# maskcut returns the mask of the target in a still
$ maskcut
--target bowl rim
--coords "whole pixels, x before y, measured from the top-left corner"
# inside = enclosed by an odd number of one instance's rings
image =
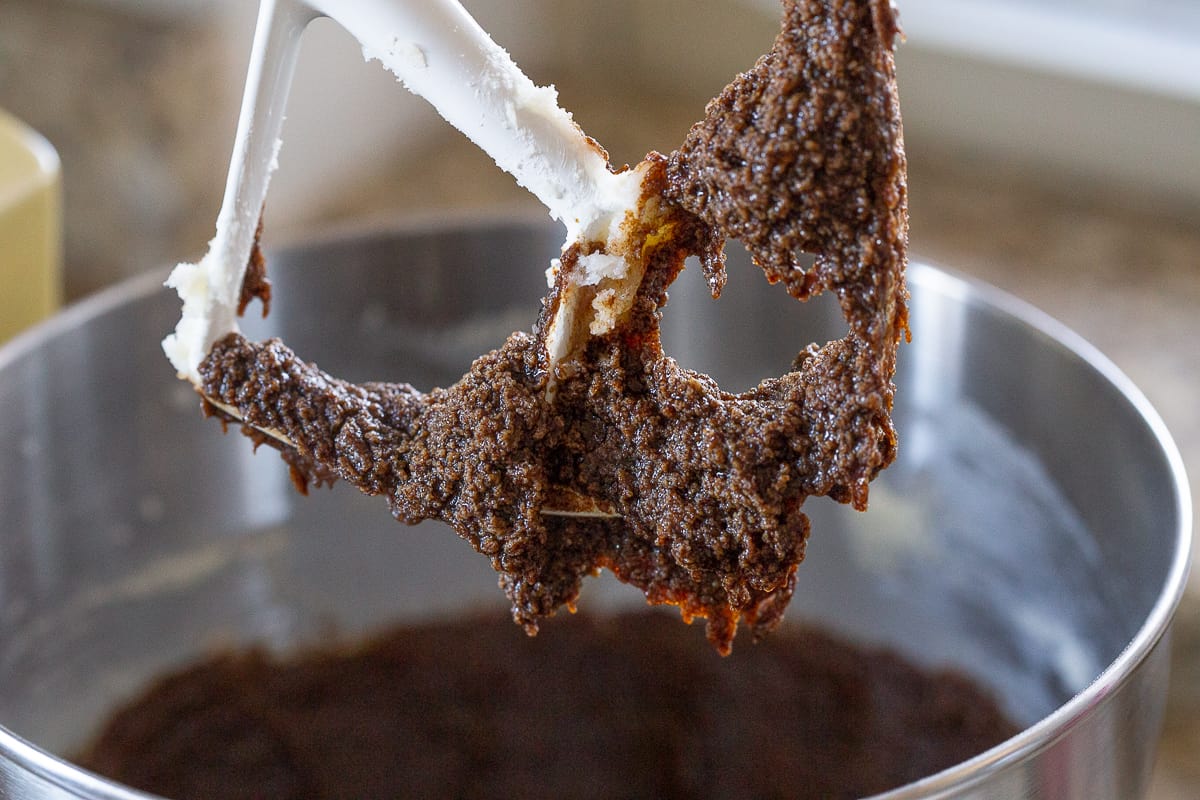
[[[923,290],[942,293],[969,306],[983,307],[1023,323],[1097,372],[1123,399],[1148,428],[1171,475],[1177,523],[1170,565],[1156,600],[1145,620],[1120,653],[1095,679],[1064,704],[1009,739],[972,758],[912,783],[872,796],[873,800],[936,800],[968,789],[1052,746],[1079,724],[1103,699],[1119,690],[1165,635],[1186,587],[1192,551],[1192,500],[1182,456],[1160,416],[1145,395],[1115,363],[1069,327],[1028,302],[990,284],[915,257],[909,262],[907,281]],[[544,215],[522,212],[502,213],[452,212],[409,215],[401,221],[360,220],[290,237],[268,247],[268,254],[298,247],[322,247],[363,238],[394,238],[444,233],[454,230],[522,227],[531,231],[550,230],[551,223]],[[44,343],[118,307],[162,290],[169,269],[163,268],[130,277],[73,304],[0,346],[0,372]],[[0,724],[0,755],[48,783],[90,800],[147,800],[160,797],[106,779],[53,754]]]
[[[1193,512],[1190,488],[1182,455],[1157,410],[1132,380],[1114,362],[1074,330],[1031,303],[986,282],[925,261],[910,264],[909,283],[921,284],[928,290],[943,291],[970,305],[988,306],[1029,326],[1049,338],[1053,345],[1082,360],[1114,388],[1146,426],[1170,472],[1177,524],[1170,564],[1156,600],[1143,623],[1115,659],[1099,675],[1064,704],[1009,739],[972,758],[917,781],[873,796],[869,800],[938,800],[978,785],[1009,767],[1053,746],[1094,710],[1103,699],[1121,690],[1166,634],[1186,588],[1191,563]]]

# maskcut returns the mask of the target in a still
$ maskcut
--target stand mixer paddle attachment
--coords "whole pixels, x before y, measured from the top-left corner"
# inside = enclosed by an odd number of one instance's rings
[[[518,622],[534,633],[539,619],[576,602],[583,577],[605,568],[643,590],[649,602],[678,604],[685,618],[707,617],[709,640],[728,653],[739,619],[761,634],[780,622],[810,530],[801,506],[808,495],[826,495],[864,510],[870,480],[895,457],[891,416],[896,348],[907,331],[905,163],[891,49],[898,32],[891,8],[881,0],[786,0],[780,34],[769,52],[714,99],[681,146],[667,155],[652,151],[636,166],[611,167],[606,152],[558,106],[554,88],[535,86],[457,3],[450,0],[263,0],[225,197],[209,252],[199,263],[179,265],[167,281],[183,298],[183,318],[162,346],[181,377],[198,388],[207,410],[282,451],[300,488],[341,478],[369,494],[382,494],[401,522],[442,519],[492,561]],[[250,342],[239,333],[236,318],[255,296],[269,302],[259,218],[279,149],[283,110],[304,28],[318,16],[330,16],[360,41],[367,59],[377,59],[538,197],[566,230],[565,243],[547,271],[548,291],[532,333],[515,332],[499,349],[480,357],[458,383],[425,394],[405,384],[350,384],[305,363],[280,341]],[[725,240],[740,239],[769,279],[800,299],[835,291],[850,331],[844,338],[801,351],[791,371],[739,395],[725,392],[708,376],[684,369],[662,352],[659,329],[668,287],[694,254],[715,298],[724,284]]]

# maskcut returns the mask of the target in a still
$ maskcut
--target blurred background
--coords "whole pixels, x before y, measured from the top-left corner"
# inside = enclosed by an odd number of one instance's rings
[[[1103,350],[1150,396],[1185,453],[1194,491],[1200,484],[1200,77],[1200,4],[1190,0],[901,0],[900,19],[908,39],[898,50],[898,65],[909,157],[913,255],[1000,285],[1061,319]],[[42,133],[57,150],[62,164],[62,293],[69,302],[132,274],[202,256],[219,208],[257,4],[243,0],[0,0],[0,107]],[[776,0],[464,0],[464,4],[537,82],[557,85],[561,102],[620,164],[675,147],[710,97],[769,46],[779,23]],[[457,210],[538,208],[535,202],[376,64],[365,63],[357,45],[334,24],[318,20],[306,35],[267,211],[266,243],[295,239],[316,228]],[[1154,800],[1197,797],[1200,785],[1200,575],[1194,572],[1178,628],[1173,697]]]

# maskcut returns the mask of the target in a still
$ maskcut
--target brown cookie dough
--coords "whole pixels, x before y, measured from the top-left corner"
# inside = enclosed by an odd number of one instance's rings
[[[537,338],[515,333],[499,350],[480,357],[458,384],[423,395],[406,385],[347,384],[304,362],[279,342],[252,343],[234,333],[216,344],[200,368],[203,395],[234,410],[251,427],[273,430],[291,443],[294,474],[343,478],[367,493],[385,495],[399,521],[444,520],[492,561],[518,621],[534,633],[539,619],[577,601],[582,578],[604,568],[643,590],[650,602],[678,604],[686,618],[707,617],[709,641],[726,654],[741,619],[758,635],[777,624],[790,597],[810,527],[801,507],[807,496],[822,495],[865,509],[869,481],[895,457],[895,435],[891,419],[895,351],[905,328],[905,175],[891,53],[895,28],[886,1],[788,0],[782,31],[772,51],[713,101],[679,152],[647,156],[643,206],[653,208],[653,225],[641,234],[645,271],[627,316],[609,333],[591,338],[549,389],[543,350]],[[850,330],[846,338],[802,352],[793,371],[738,395],[723,392],[709,377],[681,368],[660,349],[659,324],[667,290],[689,255],[700,255],[714,292],[722,285],[724,238],[742,238],[765,271],[801,299],[830,288],[838,292]],[[546,513],[571,507],[579,497],[615,512],[604,519]],[[811,271],[799,268],[801,251],[817,255]]]
[[[667,196],[727,237],[742,241],[771,282],[781,281],[793,296],[803,299],[826,290],[836,290],[852,332],[875,347],[881,373],[890,376],[897,337],[906,324],[903,272],[907,239],[906,163],[892,49],[899,28],[888,0],[784,0],[784,26],[771,51],[709,103],[704,120],[694,125],[682,146],[669,157]],[[816,257],[812,269],[803,268],[805,254]],[[716,248],[708,255],[723,258]]]
[[[163,678],[112,716],[79,761],[89,769],[174,800],[299,799],[431,797],[480,798],[822,798],[859,798],[902,785],[968,759],[1014,734],[1016,730],[984,690],[955,672],[918,670],[888,651],[856,647],[814,629],[787,627],[759,646],[741,649],[729,659],[716,658],[690,629],[650,611],[605,618],[574,617],[547,623],[547,635],[528,640],[502,618],[468,618],[397,630],[349,648],[321,650],[279,660],[259,651],[225,653]]]

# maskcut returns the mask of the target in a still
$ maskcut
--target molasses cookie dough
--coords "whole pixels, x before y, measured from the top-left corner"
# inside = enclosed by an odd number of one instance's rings
[[[670,616],[648,610],[611,617],[579,616],[548,622],[546,635],[528,640],[501,617],[471,617],[398,629],[354,645],[277,658],[257,650],[224,653],[161,678],[109,719],[78,763],[124,783],[176,800],[300,799],[432,797],[477,798],[789,798],[793,800],[861,798],[925,777],[983,752],[1017,732],[986,691],[953,671],[920,671],[887,650],[856,647],[818,630],[789,625],[761,645],[719,660]]]
[[[685,617],[706,616],[709,640],[728,653],[740,619],[758,636],[777,624],[790,597],[810,526],[800,507],[807,496],[824,495],[865,509],[868,482],[895,457],[891,416],[896,347],[906,325],[904,281],[906,222],[905,166],[891,50],[897,29],[888,3],[877,0],[787,0],[782,31],[771,51],[714,100],[679,150],[667,156],[651,153],[641,165],[643,195],[622,228],[638,259],[627,304],[609,330],[573,336],[579,345],[563,363],[547,362],[544,335],[586,259],[604,250],[600,241],[566,251],[535,336],[514,333],[501,348],[478,359],[457,385],[423,394],[404,384],[352,385],[305,363],[278,341],[253,344],[234,332],[215,344],[199,369],[202,393],[256,429],[272,431],[294,448],[293,469],[321,480],[335,474],[370,494],[384,494],[398,520],[442,519],[492,561],[518,621],[534,633],[538,620],[576,602],[583,577],[604,568],[643,590],[650,602],[679,604]],[[724,282],[724,239],[742,239],[768,277],[802,299],[827,290],[836,290],[850,330],[846,338],[802,351],[792,372],[737,395],[724,392],[709,377],[681,368],[661,350],[658,327],[669,287],[689,255],[699,255],[715,296]],[[568,514],[578,502],[603,509],[604,515]],[[805,252],[817,257],[811,270],[801,266]]]

